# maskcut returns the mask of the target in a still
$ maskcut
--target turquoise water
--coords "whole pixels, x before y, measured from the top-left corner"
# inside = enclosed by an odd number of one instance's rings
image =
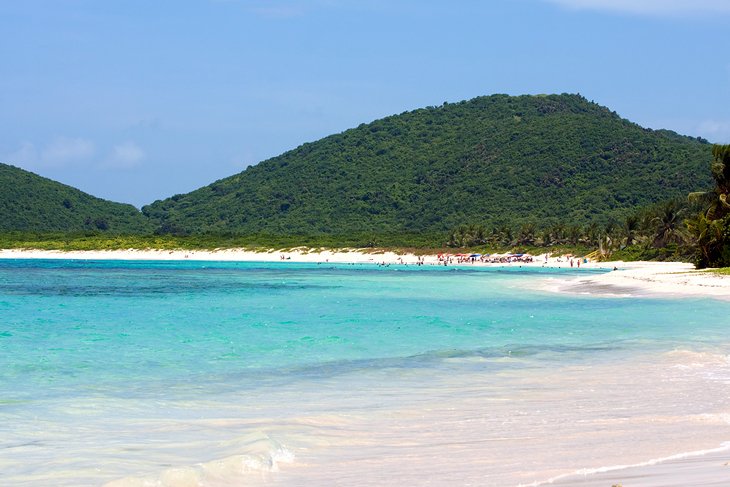
[[[539,290],[539,282],[582,275],[589,271],[531,268],[458,269],[435,267],[266,263],[0,260],[0,483],[7,485],[97,485],[116,480],[121,485],[163,485],[170,468],[185,468],[194,485],[247,485],[254,481],[332,485],[359,471],[357,455],[373,455],[367,439],[380,437],[381,448],[410,438],[415,452],[424,452],[423,461],[432,462],[420,432],[393,433],[413,419],[405,412],[427,402],[436,408],[461,396],[448,410],[479,417],[479,408],[468,402],[513,398],[540,377],[564,371],[611,370],[614,377],[644,369],[646,376],[658,371],[651,367],[677,351],[703,355],[716,377],[724,371],[730,303],[699,299],[659,299],[557,294]],[[361,437],[360,443],[347,449],[353,463],[338,474],[331,467],[334,444]],[[692,403],[698,414],[723,414],[726,397],[709,395],[706,402]],[[480,472],[495,485],[515,485],[522,477],[485,468]],[[323,478],[301,466],[327,462],[331,477]],[[211,473],[210,461],[235,457],[235,466]],[[557,382],[553,389],[569,400],[576,386]],[[507,404],[494,407],[494,414],[513,415],[521,412]],[[536,464],[533,481],[555,472]],[[463,452],[464,458],[486,452],[476,446]],[[670,365],[690,367],[699,360],[695,357]],[[377,455],[393,457],[400,450],[394,447]],[[706,382],[686,382],[687,387],[707,387]],[[696,381],[709,381],[709,366]],[[339,422],[348,421],[349,434],[332,433],[346,428]],[[535,411],[547,410],[546,404],[535,403]]]

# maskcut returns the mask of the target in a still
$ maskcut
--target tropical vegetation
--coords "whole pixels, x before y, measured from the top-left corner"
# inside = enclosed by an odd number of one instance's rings
[[[695,262],[699,268],[710,267],[722,267],[730,265],[730,203],[727,196],[730,192],[730,145],[714,145],[712,152],[713,158],[711,166],[711,172],[716,186],[713,190],[705,192],[696,192],[689,195],[689,199],[707,207],[693,218],[686,221],[687,227],[693,238],[695,246]]]
[[[679,197],[711,183],[705,167],[712,147],[706,141],[666,131],[646,129],[621,118],[615,113],[578,95],[518,96],[496,95],[394,115],[302,146],[199,189],[150,204],[142,209],[161,233],[183,234],[202,233],[337,235],[447,232],[463,224],[478,222],[488,227],[510,227],[516,232],[525,224],[540,231],[560,224],[567,227],[619,223],[636,209],[673,197]]]
[[[443,248],[489,251],[520,251],[587,254],[599,259],[693,259],[699,267],[730,266],[730,146],[713,146],[701,139],[643,128],[578,95],[521,96],[497,95],[403,113],[307,144],[191,193],[155,202],[139,211],[132,206],[106,201],[15,167],[0,163],[0,248],[38,248],[71,250],[147,248],[168,249],[207,249],[241,247],[260,249],[306,247],[408,248],[420,252]]]
[[[151,223],[132,205],[112,202],[95,197],[74,188],[10,165],[0,164],[0,232],[20,231],[33,232],[78,232],[91,231],[125,233],[143,233],[152,231]]]

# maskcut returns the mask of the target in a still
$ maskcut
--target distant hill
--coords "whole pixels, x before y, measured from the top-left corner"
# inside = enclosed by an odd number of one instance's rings
[[[174,196],[144,207],[143,212],[163,231],[293,234],[344,234],[354,232],[376,232],[442,231],[463,223],[494,225],[533,222],[537,225],[602,223],[621,218],[633,209],[709,186],[710,145],[704,140],[682,136],[670,131],[645,129],[580,96],[579,95],[518,96],[496,95],[402,113],[369,123],[297,148],[187,194]]]
[[[493,226],[533,223],[540,227],[561,223],[582,225],[618,221],[637,208],[710,187],[711,145],[701,139],[683,136],[667,130],[649,130],[621,118],[617,114],[576,94],[536,96],[494,95],[395,115],[309,143],[190,193],[155,202],[139,211],[132,206],[99,199],[73,188],[9,165],[0,164],[0,231],[147,233],[202,233],[296,235],[398,234],[407,232],[440,233],[467,222]]]
[[[97,198],[79,190],[10,165],[0,163],[0,231],[66,232],[105,231],[117,233],[135,233],[150,232],[153,228],[148,220],[132,205],[117,203]]]

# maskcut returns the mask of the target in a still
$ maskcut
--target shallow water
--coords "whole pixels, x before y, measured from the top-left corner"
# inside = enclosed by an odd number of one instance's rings
[[[534,290],[537,281],[583,275],[588,271],[507,268],[475,269],[391,267],[277,263],[10,261],[0,261],[0,484],[6,485],[205,485],[530,485],[583,469],[632,464],[691,451],[715,448],[730,439],[730,367],[725,325],[730,303],[710,300],[561,295]]]

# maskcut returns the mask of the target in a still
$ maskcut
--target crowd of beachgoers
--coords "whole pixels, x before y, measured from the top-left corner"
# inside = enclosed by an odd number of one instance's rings
[[[445,265],[450,264],[486,263],[531,263],[535,260],[532,255],[523,253],[515,254],[481,254],[477,253],[469,254],[437,254],[438,262]]]
[[[481,264],[500,264],[523,263],[531,263],[535,262],[535,258],[529,254],[457,254],[439,253],[434,260],[432,255],[428,263],[425,256],[416,256],[416,261],[411,263],[420,266],[428,264],[433,265],[442,265]],[[400,256],[396,258],[396,263],[405,265],[409,265],[409,260]],[[390,262],[382,261],[377,265],[390,265]]]

